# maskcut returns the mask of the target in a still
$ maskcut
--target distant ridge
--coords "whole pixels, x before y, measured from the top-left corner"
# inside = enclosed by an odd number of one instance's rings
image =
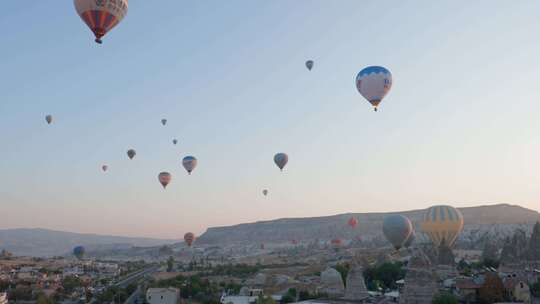
[[[104,247],[109,248],[115,247],[150,246],[157,246],[170,243],[177,242],[177,240],[156,239],[152,238],[131,237],[104,235],[58,231],[39,228],[20,228],[16,229],[0,229],[0,249],[5,249],[17,255],[26,256],[51,256],[68,254],[74,246],[83,245],[89,250],[100,249]]]
[[[198,238],[198,244],[235,244],[265,242],[285,242],[295,239],[307,241],[319,239],[327,239],[338,237],[352,238],[358,235],[365,237],[375,237],[380,236],[384,217],[390,214],[401,214],[410,218],[417,227],[424,214],[426,209],[396,212],[362,213],[348,213],[329,216],[297,218],[286,218],[227,226],[210,228]],[[493,225],[513,225],[532,224],[540,220],[540,213],[517,205],[501,204],[459,208],[464,215],[465,229],[470,229]],[[346,220],[352,216],[356,217],[359,221],[357,229],[353,230],[346,226]]]

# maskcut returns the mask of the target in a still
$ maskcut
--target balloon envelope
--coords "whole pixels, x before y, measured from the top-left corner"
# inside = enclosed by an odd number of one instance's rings
[[[165,189],[170,182],[172,178],[171,174],[168,172],[161,172],[160,174],[159,172],[158,179],[159,181],[163,187]]]
[[[267,188],[266,190],[265,188],[262,192],[264,196],[267,196],[268,192]]]
[[[127,13],[128,9],[128,0],[74,0],[74,5],[77,12],[81,18],[95,35],[95,41],[98,43],[102,43],[101,38],[121,21]]]
[[[452,248],[463,228],[464,224],[463,216],[459,210],[451,206],[443,205],[428,207],[421,225],[422,231],[428,235],[434,245],[438,247],[442,245],[446,245]]]
[[[173,141],[172,141],[175,146],[178,142],[178,140],[177,139],[173,139]]]
[[[339,238],[335,238],[331,240],[331,245],[334,247],[340,247],[342,244],[342,240]]]
[[[187,170],[188,174],[192,174],[191,173],[195,168],[197,165],[197,160],[195,157],[191,156],[186,156],[185,158],[184,156],[182,163],[184,168]]]
[[[396,250],[399,250],[404,244],[410,236],[413,230],[411,221],[407,218],[401,215],[392,215],[384,218],[383,225],[383,232],[388,241],[393,245]]]
[[[191,247],[193,242],[195,239],[195,237],[193,233],[189,232],[184,235],[184,240],[186,244],[190,247]]]
[[[405,248],[409,248],[414,242],[416,239],[416,234],[414,229],[413,229],[411,234],[407,240],[405,241],[404,246]]]
[[[161,119],[162,126],[163,124],[165,126],[167,122],[167,119]]]
[[[392,74],[386,68],[379,66],[371,66],[365,68],[359,72],[356,78],[356,85],[357,89],[362,96],[369,101],[376,111],[378,106],[383,99],[387,94],[391,88],[392,84]]]
[[[129,149],[127,152],[128,157],[131,159],[133,159],[135,157],[136,153],[137,152],[133,149]]]
[[[46,114],[45,119],[48,124],[51,124],[53,119],[52,116],[53,115],[47,115]]]
[[[102,165],[102,171],[105,171],[103,172],[107,171],[108,167],[108,165]]]
[[[357,225],[358,224],[358,220],[354,217],[351,217],[348,221],[347,223],[350,227],[354,229]]]
[[[283,169],[288,162],[288,155],[284,153],[277,153],[274,157],[274,161],[276,165],[281,169],[279,170],[283,170]]]
[[[75,246],[73,250],[73,255],[78,259],[82,259],[84,256],[85,252],[85,248],[82,246]]]
[[[312,60],[308,60],[308,62],[307,60],[305,64],[307,68],[307,69],[311,71],[314,65],[314,61]]]

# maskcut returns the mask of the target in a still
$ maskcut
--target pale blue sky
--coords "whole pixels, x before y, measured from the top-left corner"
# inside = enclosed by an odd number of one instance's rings
[[[492,203],[513,203],[540,210],[540,107],[537,86],[540,67],[540,1],[393,1],[325,0],[131,1],[127,18],[98,45],[73,8],[72,0],[58,1],[8,1],[0,12],[0,143],[0,199],[3,217],[0,228],[36,227],[111,234],[179,238],[189,229],[199,234],[207,227],[282,217],[311,216],[351,212],[390,211],[427,207],[438,202],[462,206]],[[357,72],[367,65],[383,65],[392,72],[395,83],[376,114],[357,92],[353,83]],[[196,155],[200,164],[191,177],[180,167],[183,155]],[[271,161],[275,152],[287,152],[291,160],[282,175]],[[156,175],[165,169],[174,175],[168,190],[162,191]],[[125,153],[129,147],[138,150],[135,160],[129,162]],[[314,70],[308,73],[303,64],[308,59],[315,60]],[[51,112],[56,122],[47,127],[43,117]],[[111,166],[106,174],[99,171],[103,162]],[[159,124],[162,116],[170,120],[166,128]],[[260,194],[264,187],[270,191],[266,198]],[[173,137],[180,139],[176,147],[171,142]]]

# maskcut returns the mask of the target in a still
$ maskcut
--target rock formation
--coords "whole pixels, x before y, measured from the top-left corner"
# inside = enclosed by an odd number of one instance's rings
[[[370,296],[369,295],[365,283],[363,275],[363,268],[358,265],[353,265],[351,269],[349,270],[346,281],[345,298],[351,300],[361,300],[366,298]]]
[[[342,278],[340,273],[335,269],[330,267],[321,273],[321,291],[327,294],[331,298],[338,298],[344,296],[344,286]]]
[[[438,293],[438,289],[437,278],[430,262],[426,255],[420,250],[414,250],[413,255],[409,261],[408,268],[402,293],[399,302],[401,304],[431,304],[434,296]]]

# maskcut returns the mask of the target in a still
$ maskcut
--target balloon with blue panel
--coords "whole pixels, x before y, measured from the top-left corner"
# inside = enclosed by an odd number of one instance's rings
[[[276,155],[275,153],[274,160],[275,164],[278,166],[281,171],[282,171],[285,166],[288,162],[288,155],[284,153],[277,153]]]
[[[402,248],[413,232],[413,227],[411,221],[407,217],[400,215],[389,215],[384,218],[383,223],[383,233],[387,239],[393,246],[397,250]]]
[[[356,86],[358,91],[365,99],[369,101],[376,112],[380,103],[390,90],[392,85],[392,74],[386,68],[379,66],[370,66],[361,70],[356,77]]]
[[[73,254],[76,258],[80,260],[83,259],[84,256],[86,251],[84,247],[82,246],[75,246],[73,250]]]

